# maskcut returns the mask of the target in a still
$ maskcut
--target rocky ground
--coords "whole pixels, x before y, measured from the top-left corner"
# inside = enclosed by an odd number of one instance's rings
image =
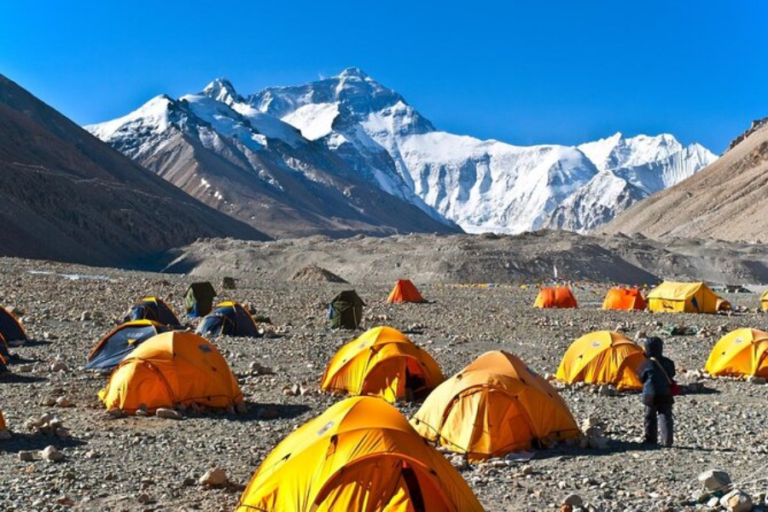
[[[283,437],[339,399],[316,393],[318,380],[330,356],[356,333],[328,331],[324,326],[325,303],[334,293],[350,285],[239,279],[237,291],[218,290],[222,298],[250,302],[275,324],[280,337],[252,339],[222,337],[214,339],[239,377],[250,411],[240,415],[188,414],[181,420],[150,418],[110,418],[96,397],[107,377],[82,372],[85,357],[100,337],[116,324],[134,300],[150,293],[166,298],[181,310],[181,296],[191,279],[181,275],[149,274],[2,258],[0,262],[0,304],[16,307],[34,341],[13,350],[21,357],[10,366],[14,373],[0,375],[0,404],[14,437],[0,443],[0,511],[80,510],[232,510],[257,465]],[[600,511],[709,510],[691,502],[701,488],[696,476],[709,469],[725,469],[740,489],[757,496],[768,490],[766,476],[768,427],[765,421],[768,387],[741,381],[705,379],[701,392],[679,397],[676,407],[677,443],[673,449],[648,449],[640,445],[642,409],[638,395],[606,396],[586,390],[562,390],[578,422],[590,417],[603,421],[609,442],[604,449],[566,447],[540,452],[529,462],[490,463],[464,468],[462,473],[488,511],[557,511],[566,495],[578,494],[588,509]],[[600,286],[574,290],[582,309],[566,311],[533,311],[535,288],[499,287],[419,286],[431,304],[390,306],[384,303],[390,284],[354,286],[367,303],[366,328],[383,324],[414,332],[410,337],[433,354],[448,376],[485,351],[499,348],[515,353],[541,374],[554,373],[565,350],[574,339],[591,330],[621,328],[633,336],[639,331],[662,334],[681,374],[703,368],[710,349],[721,334],[741,326],[768,330],[768,316],[755,312],[723,316],[707,316],[604,312],[598,309],[605,290]],[[72,437],[63,439],[25,428],[25,421],[47,413],[59,418]],[[213,467],[225,470],[229,485],[216,488],[197,483]],[[61,461],[19,460],[52,444],[64,455]],[[668,337],[661,331],[680,324],[702,330],[698,335]],[[757,294],[728,296],[738,306],[757,307]],[[252,376],[248,370],[253,361],[274,369],[274,375]],[[303,396],[287,396],[282,389],[298,384],[309,389]],[[61,397],[72,407],[45,405]],[[102,277],[73,279],[62,274],[88,274]],[[692,373],[680,379],[685,383],[699,380]],[[417,406],[407,405],[402,412],[411,415]]]

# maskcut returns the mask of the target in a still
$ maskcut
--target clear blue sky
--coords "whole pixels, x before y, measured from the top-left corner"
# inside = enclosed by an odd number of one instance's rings
[[[670,132],[685,142],[699,141],[718,153],[755,118],[768,116],[768,1],[701,1],[485,1],[294,1],[65,1],[8,1],[0,3],[0,71],[81,124],[107,120],[129,112],[154,95],[165,93],[176,96],[201,90],[213,77],[227,76],[241,93],[254,92],[265,86],[303,83],[356,65],[401,94],[440,129],[519,144],[548,143],[575,144],[621,131],[626,134]]]

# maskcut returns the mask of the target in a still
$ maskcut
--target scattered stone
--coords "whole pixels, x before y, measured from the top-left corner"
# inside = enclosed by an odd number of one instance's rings
[[[212,487],[220,487],[224,486],[228,482],[228,478],[226,473],[223,469],[217,468],[211,468],[200,478],[199,483],[202,485]]]
[[[462,455],[455,455],[450,458],[450,462],[454,468],[461,470],[468,467],[468,462],[466,458]]]
[[[4,429],[0,430],[0,441],[4,441],[9,440],[13,437],[11,432],[7,429]]]
[[[158,418],[179,420],[182,419],[182,415],[177,411],[173,409],[165,408],[158,408],[155,413]]]
[[[59,360],[57,360],[51,365],[50,370],[52,372],[66,372],[69,370],[68,369],[67,365],[63,362]]]
[[[55,405],[59,407],[66,408],[74,406],[74,405],[67,397],[63,396],[62,396],[55,400]]]
[[[120,409],[118,408],[114,408],[106,411],[107,415],[114,419],[116,419],[121,418],[125,416],[124,412]]]
[[[92,320],[92,313],[89,311],[84,311],[80,316],[80,321],[83,322],[89,321]]]
[[[562,504],[567,506],[574,507],[581,507],[583,504],[583,499],[579,495],[575,494],[570,494],[563,499]]]
[[[26,462],[35,460],[36,456],[36,452],[32,451],[29,451],[23,450],[18,452],[17,456],[20,461],[24,461]]]
[[[722,497],[720,500],[720,505],[725,508],[729,512],[750,512],[753,507],[752,499],[749,495],[737,489],[735,489]]]
[[[64,454],[59,451],[54,445],[50,445],[43,449],[40,453],[40,457],[44,460],[51,462],[56,462],[60,461],[64,458]]]
[[[715,470],[709,470],[699,475],[698,479],[707,490],[715,492],[729,490],[732,484],[729,474],[723,471]]]
[[[766,379],[762,377],[754,376],[755,375],[748,377],[747,382],[748,382],[752,384],[761,385],[766,384]]]

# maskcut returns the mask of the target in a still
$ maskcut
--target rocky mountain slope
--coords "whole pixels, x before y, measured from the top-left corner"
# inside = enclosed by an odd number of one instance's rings
[[[639,203],[622,214],[604,228],[608,233],[639,233],[653,237],[709,237],[732,241],[765,242],[768,231],[768,200],[765,195],[768,190],[768,118],[753,123],[752,127],[735,141],[723,156],[700,172],[676,185]]]
[[[226,80],[215,80],[199,94],[186,95],[177,100],[160,95],[125,117],[86,128],[101,139],[203,202],[278,237],[303,236],[320,233],[332,236],[347,236],[357,233],[384,235],[400,232],[459,232],[459,228],[422,204],[417,207],[401,196],[397,197],[363,179],[339,156],[322,145],[309,140],[291,125],[251,107]]]
[[[353,283],[393,283],[396,279],[411,278],[420,283],[448,284],[489,283],[530,283],[554,278],[556,268],[559,279],[615,282],[633,285],[653,284],[665,279],[705,280],[711,283],[747,284],[768,283],[768,248],[746,244],[681,239],[662,241],[620,235],[600,236],[543,230],[519,235],[460,235],[442,236],[415,234],[380,238],[359,236],[341,240],[319,237],[269,242],[244,242],[233,240],[204,240],[176,251],[176,258],[166,270],[208,278],[223,274],[250,279],[290,281],[297,269],[317,265]]]
[[[267,239],[263,234],[200,203],[106,145],[7,78],[0,74],[0,176],[0,254],[5,255],[109,265],[137,265],[171,248],[191,242],[200,237],[235,237],[247,239]]]
[[[268,88],[245,99],[255,109],[283,120],[338,154],[365,178],[391,193],[412,201],[410,190],[428,205],[469,232],[495,232],[514,233],[548,227],[585,231],[606,222],[629,205],[686,178],[717,158],[700,145],[682,146],[672,135],[625,137],[620,134],[576,147],[551,145],[520,147],[492,140],[486,141],[439,131],[398,93],[385,87],[357,68],[351,68],[334,77],[298,86]]]

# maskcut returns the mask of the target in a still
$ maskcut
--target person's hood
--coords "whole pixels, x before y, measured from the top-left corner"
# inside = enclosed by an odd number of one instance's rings
[[[663,339],[656,337],[646,338],[645,345],[645,353],[647,357],[651,357],[658,358],[662,356],[663,348]]]

